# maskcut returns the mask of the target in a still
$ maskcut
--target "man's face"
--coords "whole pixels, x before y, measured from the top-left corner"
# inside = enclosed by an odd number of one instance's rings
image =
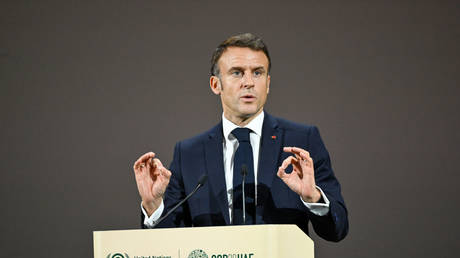
[[[210,79],[210,85],[213,92],[221,97],[222,104],[225,117],[236,124],[246,121],[250,121],[250,119],[261,112],[266,101],[269,90],[270,78],[268,74],[268,59],[263,51],[254,51],[249,48],[233,47],[229,47],[222,55],[218,62],[220,73],[219,77],[213,76]]]

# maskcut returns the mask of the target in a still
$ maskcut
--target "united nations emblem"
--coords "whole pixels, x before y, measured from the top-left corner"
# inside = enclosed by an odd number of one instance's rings
[[[208,256],[203,250],[199,249],[193,251],[189,254],[188,258],[208,258]]]
[[[124,253],[124,255],[120,253],[116,253],[112,255],[111,254],[110,252],[107,256],[107,258],[129,258],[128,254]]]

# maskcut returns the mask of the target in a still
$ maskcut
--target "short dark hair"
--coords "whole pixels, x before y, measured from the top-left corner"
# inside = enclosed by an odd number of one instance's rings
[[[250,33],[246,33],[232,36],[220,43],[213,53],[211,61],[211,76],[218,76],[220,72],[219,70],[218,63],[219,59],[228,47],[238,47],[249,48],[256,51],[263,51],[266,56],[267,56],[268,60],[268,72],[270,72],[271,66],[271,62],[269,53],[266,45],[261,38],[254,35]]]

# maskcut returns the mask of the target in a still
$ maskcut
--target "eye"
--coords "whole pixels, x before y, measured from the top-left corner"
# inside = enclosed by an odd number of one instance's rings
[[[238,70],[235,70],[231,72],[231,75],[235,77],[241,77],[242,76],[242,72]]]
[[[258,76],[256,77],[263,75],[263,71],[261,70],[258,70],[254,71],[254,76]]]

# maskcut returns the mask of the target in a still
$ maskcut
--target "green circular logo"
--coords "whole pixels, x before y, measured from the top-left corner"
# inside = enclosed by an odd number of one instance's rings
[[[129,258],[128,254],[124,253],[124,255],[120,253],[116,253],[112,255],[111,254],[110,252],[107,257],[108,258]]]
[[[199,249],[193,251],[189,254],[188,258],[208,258],[208,256],[203,250]]]

